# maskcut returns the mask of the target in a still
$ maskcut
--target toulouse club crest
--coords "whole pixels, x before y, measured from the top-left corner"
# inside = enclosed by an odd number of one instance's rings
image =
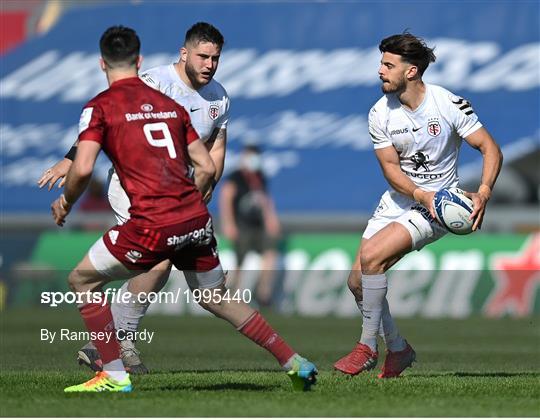
[[[433,137],[435,137],[439,135],[441,131],[441,127],[437,118],[432,120],[428,121],[427,128],[427,133]]]
[[[209,116],[212,120],[216,120],[218,118],[219,114],[219,106],[214,104],[213,104],[209,106]]]

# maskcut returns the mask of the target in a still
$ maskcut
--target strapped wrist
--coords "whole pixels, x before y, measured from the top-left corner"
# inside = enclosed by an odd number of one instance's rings
[[[74,161],[76,154],[77,150],[77,146],[72,146],[68,152],[64,157],[69,160]]]
[[[69,211],[72,205],[72,204],[68,202],[64,194],[61,194],[60,197],[60,203],[62,207],[65,211]]]

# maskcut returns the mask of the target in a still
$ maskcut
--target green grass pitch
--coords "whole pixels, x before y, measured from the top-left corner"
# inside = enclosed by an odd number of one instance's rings
[[[268,316],[270,321],[295,349],[315,362],[320,370],[318,386],[310,393],[293,393],[288,378],[279,370],[273,357],[251,343],[224,321],[210,318],[148,316],[141,327],[155,331],[153,342],[139,346],[152,374],[133,378],[134,390],[131,394],[64,395],[63,388],[90,378],[89,371],[75,364],[75,353],[82,343],[65,341],[48,344],[40,341],[40,328],[58,330],[65,327],[83,331],[82,322],[74,309],[45,309],[12,309],[1,313],[1,335],[0,416],[62,416],[109,417],[134,416],[175,417],[179,416],[258,417],[286,416],[290,417],[461,416],[540,416],[540,319],[510,320],[486,320],[477,318],[466,320],[399,320],[398,324],[417,352],[418,362],[399,379],[381,380],[376,377],[382,362],[382,356],[376,370],[350,378],[332,371],[332,363],[350,350],[360,331],[360,320],[329,318],[320,319]]]

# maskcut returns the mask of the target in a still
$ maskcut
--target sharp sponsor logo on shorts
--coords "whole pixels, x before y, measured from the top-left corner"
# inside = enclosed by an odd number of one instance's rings
[[[403,128],[399,129],[393,130],[390,132],[391,137],[392,136],[400,134],[405,134],[409,132],[408,129],[409,128]]]
[[[430,222],[430,223],[435,221],[435,220],[431,215],[428,209],[420,205],[415,205],[411,207],[411,210],[414,210],[419,212],[426,220]],[[409,219],[409,221],[416,229],[420,231],[416,225]]]
[[[183,235],[174,235],[167,238],[167,246],[175,246],[175,249],[178,250],[190,244],[205,245],[209,244],[211,242],[213,235],[213,227],[210,219],[207,224],[204,228],[197,229]]]
[[[125,115],[126,121],[133,121],[149,119],[172,119],[178,117],[176,111],[162,111],[158,112],[150,112],[126,113]]]
[[[410,219],[408,219],[408,221],[421,235],[422,233],[416,224]]]
[[[140,251],[134,250],[129,250],[125,255],[126,259],[127,259],[133,263],[135,263],[142,257],[142,253]]]
[[[119,235],[119,231],[114,230],[110,230],[108,234],[110,240],[113,245],[116,245],[117,240]]]

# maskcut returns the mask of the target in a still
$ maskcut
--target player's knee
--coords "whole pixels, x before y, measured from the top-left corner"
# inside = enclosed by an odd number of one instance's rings
[[[74,270],[69,274],[68,279],[68,285],[71,291],[78,292],[82,291],[83,283],[84,285],[84,280],[78,270]]]
[[[362,247],[360,255],[360,260],[362,268],[362,272],[367,273],[371,273],[380,271],[384,267],[384,262],[381,257],[381,253],[376,244],[373,244],[370,240],[366,245]]]
[[[218,302],[218,301],[211,300],[207,302],[202,301],[198,304],[204,309],[208,311],[214,315],[221,318],[224,310],[224,302],[222,301]]]

